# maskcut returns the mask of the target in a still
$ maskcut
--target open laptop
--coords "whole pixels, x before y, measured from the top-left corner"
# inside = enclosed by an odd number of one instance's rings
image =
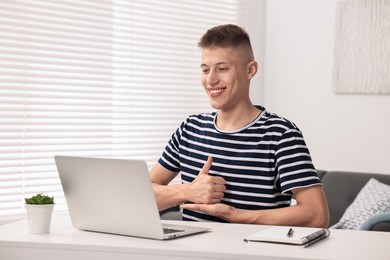
[[[145,161],[101,158],[93,158],[66,156],[55,156],[55,161],[65,196],[73,226],[82,230],[157,239],[168,239],[208,231],[208,228],[162,224],[160,218],[147,166]]]

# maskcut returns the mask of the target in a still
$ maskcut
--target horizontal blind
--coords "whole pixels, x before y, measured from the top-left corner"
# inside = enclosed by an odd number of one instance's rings
[[[56,197],[56,210],[66,210],[65,201],[54,162],[54,155],[76,155],[94,157],[132,158],[146,160],[149,168],[156,162],[171,134],[189,114],[210,111],[208,99],[200,83],[200,53],[197,42],[206,29],[217,24],[236,23],[245,10],[238,0],[220,1],[188,1],[182,0],[152,1],[34,0],[1,0],[0,5],[0,217],[20,216],[24,214],[24,198],[40,192]]]

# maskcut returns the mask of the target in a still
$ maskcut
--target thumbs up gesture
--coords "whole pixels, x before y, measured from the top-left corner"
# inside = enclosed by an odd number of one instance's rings
[[[216,176],[210,176],[209,173],[212,163],[212,157],[209,155],[208,159],[204,165],[196,178],[189,184],[187,192],[189,193],[189,197],[191,202],[199,204],[212,204],[219,203],[223,197],[226,189],[225,185],[225,181],[222,177]]]

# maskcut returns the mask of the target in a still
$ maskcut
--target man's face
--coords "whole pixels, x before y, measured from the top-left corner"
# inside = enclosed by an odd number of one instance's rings
[[[202,72],[201,81],[209,97],[211,106],[218,110],[228,111],[237,107],[242,101],[245,102],[249,97],[249,82],[247,66],[249,61],[247,56],[242,50],[229,47],[217,47],[215,48],[206,48],[202,50],[202,60],[201,68]]]

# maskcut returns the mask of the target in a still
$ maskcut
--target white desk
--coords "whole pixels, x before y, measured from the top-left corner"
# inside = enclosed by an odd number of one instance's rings
[[[331,230],[331,236],[307,248],[297,246],[252,242],[247,243],[242,240],[246,235],[254,233],[260,230],[263,226],[255,225],[209,223],[198,223],[186,222],[186,224],[204,226],[212,228],[211,232],[165,241],[161,241],[130,237],[80,231],[73,228],[67,215],[54,215],[50,234],[34,235],[28,233],[26,220],[24,220],[0,226],[0,258],[5,260],[24,259],[56,260],[91,259],[101,260],[132,259],[142,260],[147,259],[171,260],[178,259],[182,260],[205,259],[329,259],[367,259],[390,259],[390,232],[380,232]]]

